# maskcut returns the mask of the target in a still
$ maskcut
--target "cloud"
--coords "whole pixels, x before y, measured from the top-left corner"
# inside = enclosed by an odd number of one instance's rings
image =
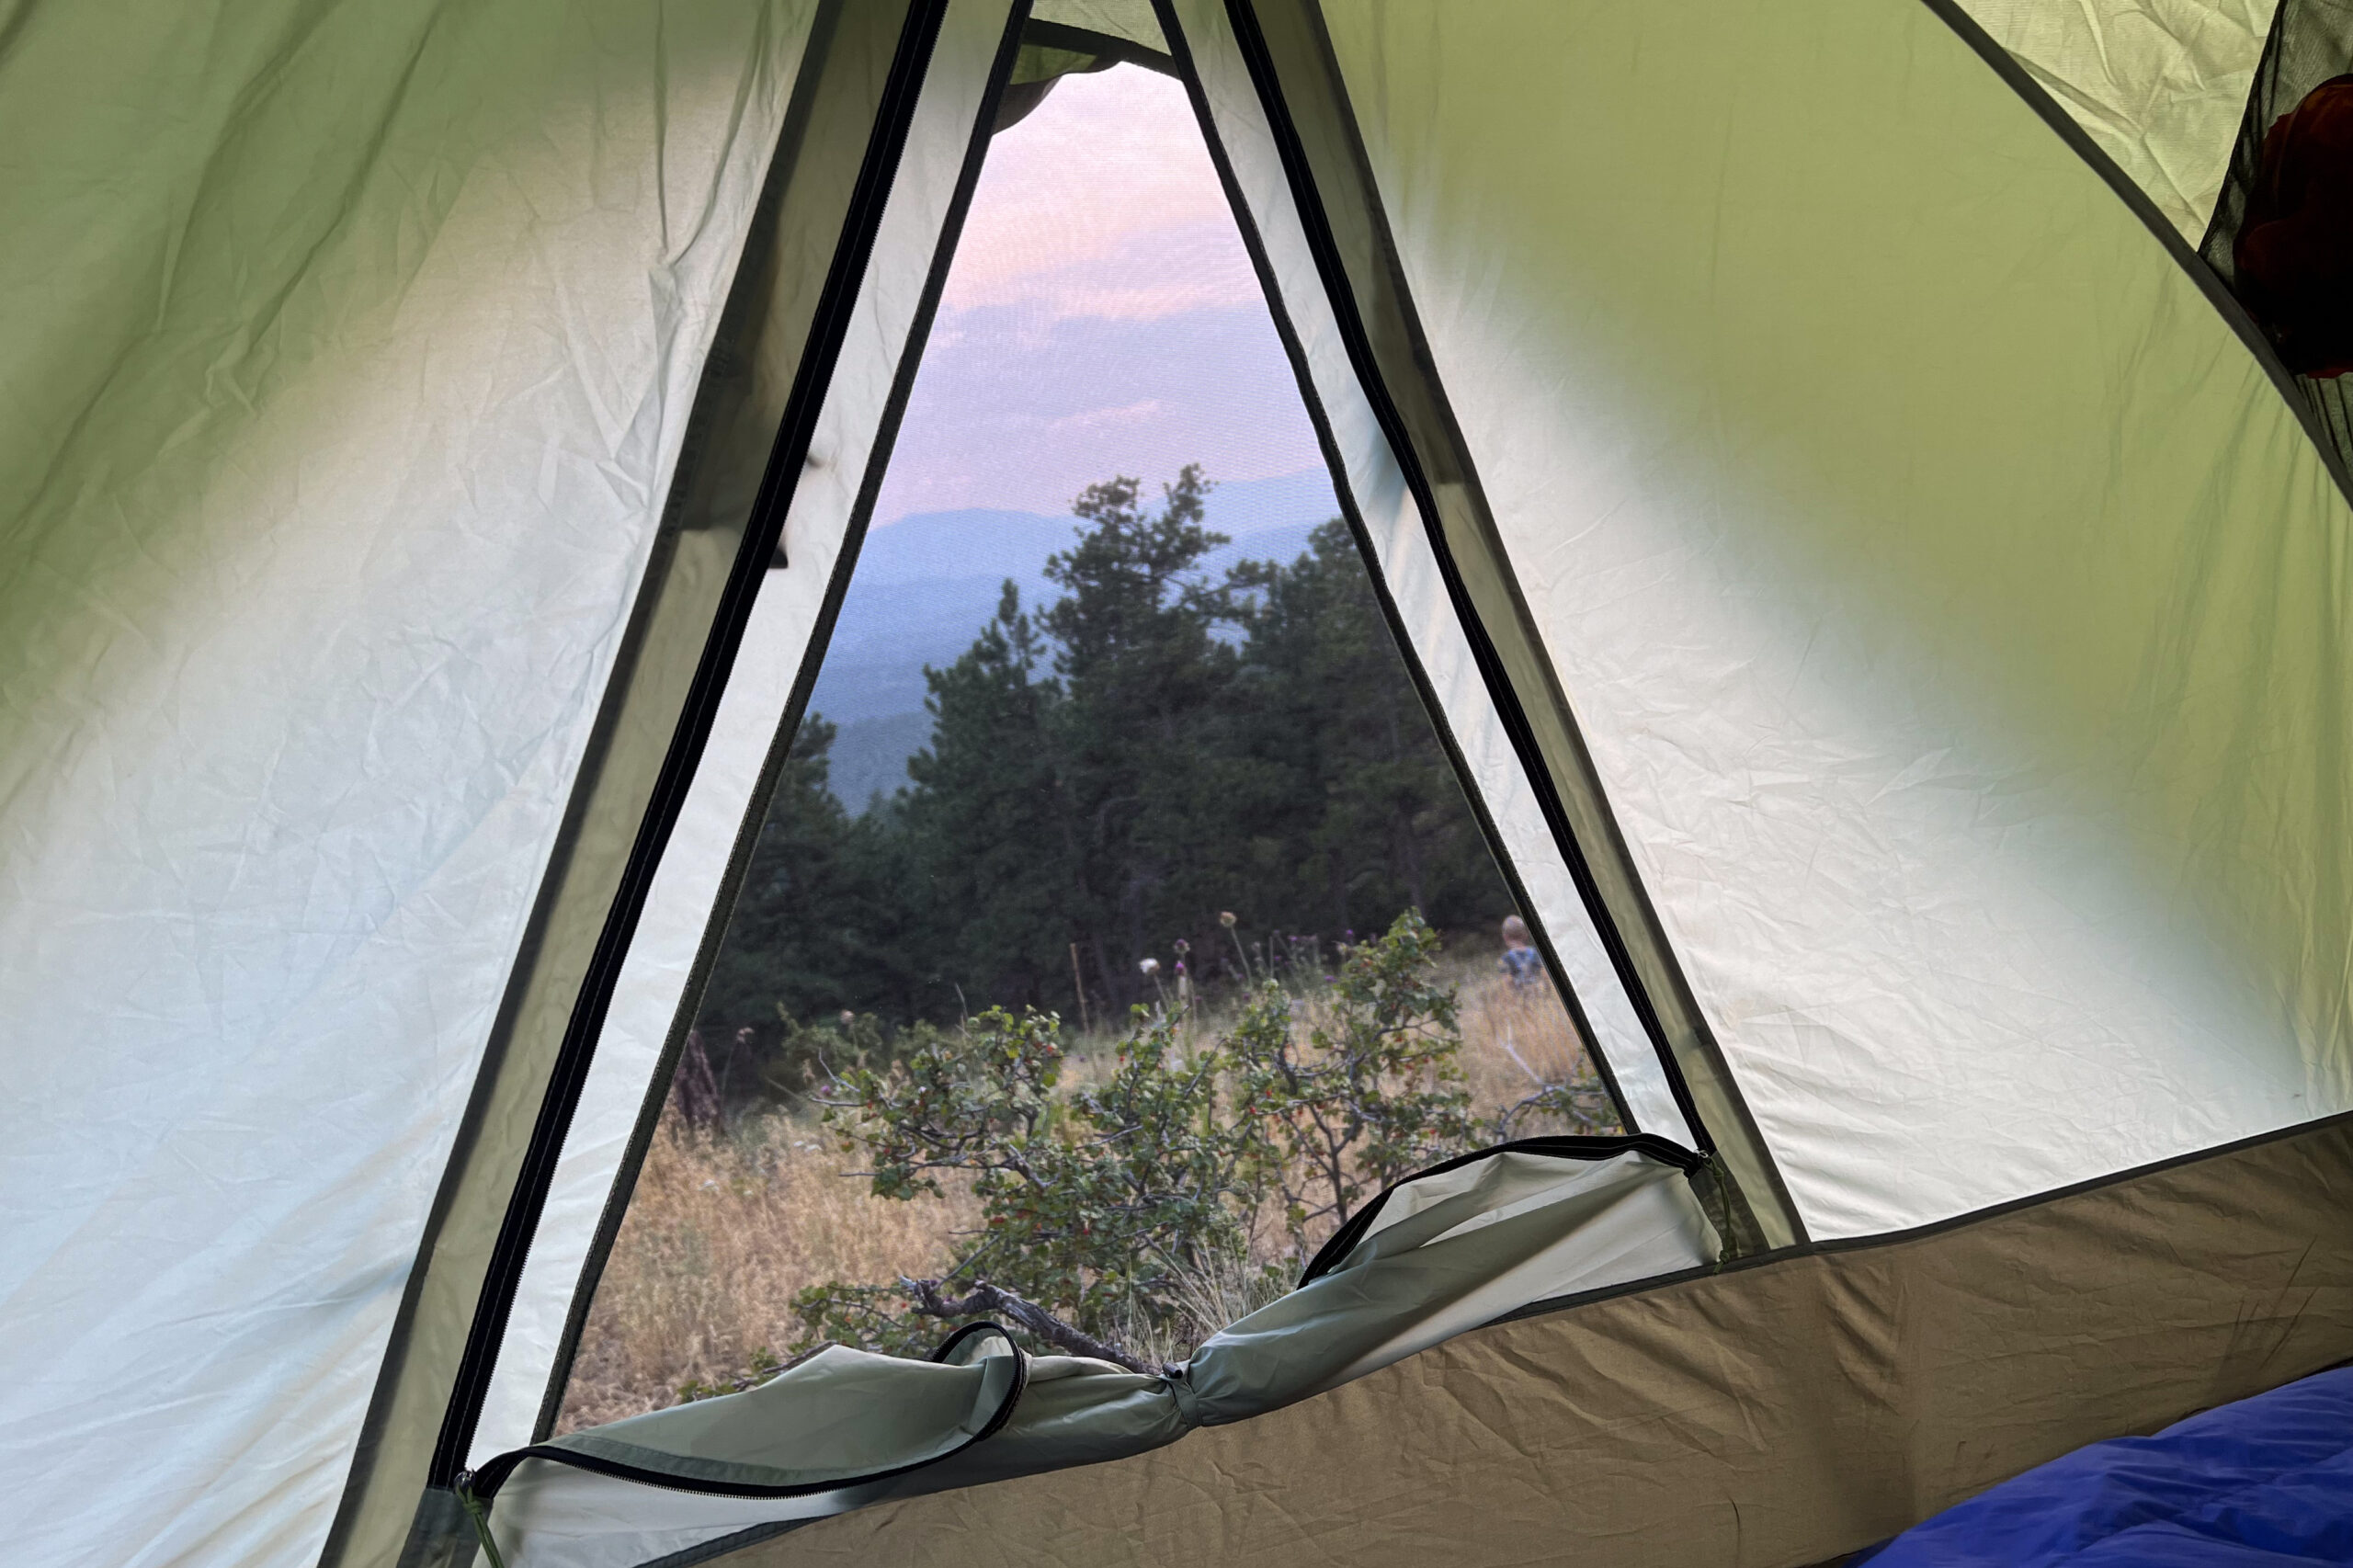
[[[1131,66],[1062,80],[1036,112],[993,141],[946,289],[944,303],[950,310],[1024,304],[1051,316],[1090,315],[1134,321],[1260,301],[1258,285],[1183,91],[1176,82]]]
[[[1117,406],[1092,409],[1050,421],[1050,427],[1057,429],[1086,429],[1109,425],[1133,425],[1161,417],[1166,411],[1166,405],[1156,398]]]
[[[884,522],[915,513],[994,506],[1058,515],[1086,484],[1123,472],[1156,484],[1190,461],[1222,480],[1258,479],[1319,466],[1320,453],[1295,382],[1184,94],[1176,83],[1130,66],[1064,80],[1030,118],[995,140],[979,182],[874,516]]]
[[[979,506],[1060,513],[1085,485],[1120,472],[1156,483],[1198,460],[1216,479],[1241,480],[1289,473],[1321,464],[1320,452],[1287,360],[1263,304],[1140,319],[1086,316],[1044,320],[1018,306],[961,312],[951,336],[936,335],[925,355],[875,515],[885,521],[911,513]]]

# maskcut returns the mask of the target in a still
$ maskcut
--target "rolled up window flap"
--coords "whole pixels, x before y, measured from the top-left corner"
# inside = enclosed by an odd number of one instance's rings
[[[582,1568],[631,1568],[734,1545],[873,1503],[1132,1456],[1173,1442],[1195,1427],[1236,1422],[1315,1395],[1470,1329],[1536,1306],[1712,1265],[1722,1245],[1692,1188],[1698,1157],[1661,1139],[1540,1138],[1478,1151],[1400,1181],[1372,1199],[1314,1260],[1299,1288],[1210,1338],[1187,1363],[1151,1375],[1078,1357],[1028,1357],[994,1324],[959,1330],[927,1363],[828,1346],[751,1390],[592,1428],[492,1460],[468,1480],[468,1490],[491,1505],[487,1526],[506,1562]]]

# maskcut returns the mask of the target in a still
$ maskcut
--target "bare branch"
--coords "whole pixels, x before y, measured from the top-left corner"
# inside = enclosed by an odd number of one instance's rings
[[[946,1319],[985,1314],[1005,1318],[1071,1354],[1111,1362],[1134,1372],[1151,1374],[1157,1369],[1111,1344],[1063,1321],[1049,1311],[1012,1292],[982,1281],[962,1298],[943,1295],[939,1279],[913,1279],[903,1276],[900,1282],[919,1311],[929,1316]]]

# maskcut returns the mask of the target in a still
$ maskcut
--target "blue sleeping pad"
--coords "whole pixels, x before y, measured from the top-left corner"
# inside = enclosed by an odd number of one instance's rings
[[[2053,1460],[1931,1517],[1862,1559],[1875,1568],[2283,1568],[2290,1564],[2353,1564],[2353,1366],[2311,1376],[2279,1389],[2198,1415],[2151,1437],[2101,1441]]]

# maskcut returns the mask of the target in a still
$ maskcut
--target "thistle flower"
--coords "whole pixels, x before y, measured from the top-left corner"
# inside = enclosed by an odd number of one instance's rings
[[[1221,912],[1219,918],[1222,925],[1230,930],[1237,925],[1237,916],[1231,911]]]
[[[1142,973],[1147,976],[1156,975],[1160,968],[1159,960],[1155,958],[1147,957],[1142,960],[1139,967]]]

